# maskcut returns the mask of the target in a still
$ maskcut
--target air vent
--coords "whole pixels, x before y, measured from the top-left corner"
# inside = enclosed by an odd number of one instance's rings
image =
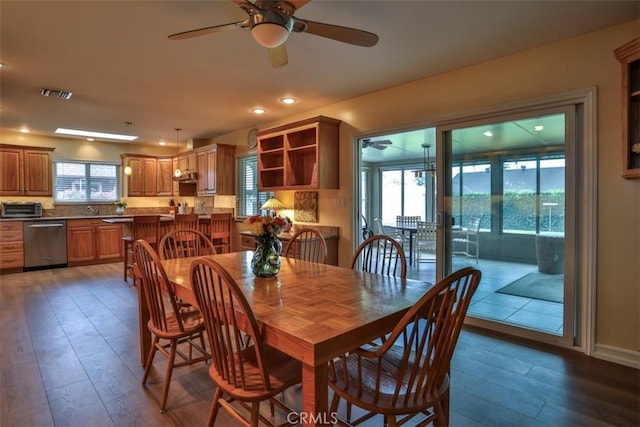
[[[67,100],[69,100],[72,96],[72,92],[50,89],[43,88],[42,90],[41,88],[41,95],[47,97],[56,97],[60,99]]]

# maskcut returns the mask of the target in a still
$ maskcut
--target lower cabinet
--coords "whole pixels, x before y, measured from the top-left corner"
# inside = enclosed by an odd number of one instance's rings
[[[22,269],[24,264],[23,237],[23,222],[21,221],[0,222],[0,271],[6,271],[8,272]]]
[[[67,220],[67,234],[68,264],[87,264],[105,262],[113,262],[123,258],[122,228],[122,224],[109,224],[105,223],[100,219],[76,219],[78,220]]]

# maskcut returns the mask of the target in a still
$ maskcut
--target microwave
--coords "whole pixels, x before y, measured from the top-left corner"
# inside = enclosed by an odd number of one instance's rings
[[[43,208],[41,202],[2,202],[1,209],[1,218],[21,218],[42,217],[43,213]]]

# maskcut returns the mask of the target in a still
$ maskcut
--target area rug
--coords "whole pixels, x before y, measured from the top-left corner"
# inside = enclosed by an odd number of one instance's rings
[[[535,272],[528,274],[496,291],[497,293],[501,293],[535,299],[559,303],[563,303],[564,287],[564,274],[548,274]]]

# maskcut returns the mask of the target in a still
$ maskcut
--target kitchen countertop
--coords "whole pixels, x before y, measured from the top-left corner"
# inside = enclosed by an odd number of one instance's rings
[[[122,222],[122,223],[131,222],[134,215],[88,215],[84,216],[61,216],[55,217],[51,216],[47,217],[13,218],[0,218],[0,222],[19,221],[46,221],[67,220],[90,219],[96,219],[109,220],[105,222],[117,223]],[[174,216],[166,214],[160,214],[162,217],[162,221],[173,221]],[[200,220],[209,220],[212,216],[209,214],[202,214],[198,216]]]

